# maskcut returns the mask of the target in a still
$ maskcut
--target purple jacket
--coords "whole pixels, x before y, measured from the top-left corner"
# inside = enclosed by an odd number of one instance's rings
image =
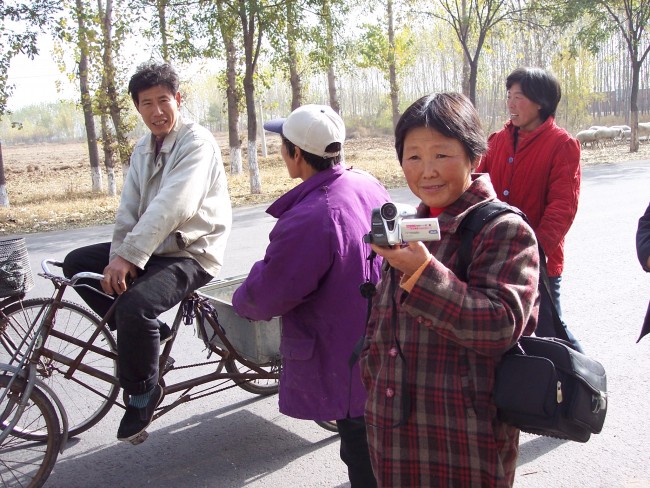
[[[267,213],[279,219],[272,230],[264,259],[254,264],[247,278],[233,296],[233,306],[237,313],[253,320],[267,320],[275,316],[282,316],[282,334],[280,350],[283,362],[280,382],[279,407],[283,414],[297,418],[313,420],[333,420],[363,415],[366,393],[361,383],[358,364],[351,370],[348,363],[355,344],[364,333],[368,301],[360,296],[359,285],[364,282],[369,266],[367,259],[370,249],[361,239],[370,229],[371,210],[390,200],[388,193],[376,179],[366,173],[337,165],[332,169],[317,173],[281,197],[268,208]],[[380,274],[380,260],[376,258],[370,278],[376,284]]]

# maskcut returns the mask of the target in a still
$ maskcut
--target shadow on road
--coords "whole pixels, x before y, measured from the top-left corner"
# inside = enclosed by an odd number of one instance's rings
[[[245,401],[210,412],[188,418],[181,422],[150,432],[150,438],[142,445],[134,446],[117,442],[109,446],[80,453],[83,448],[83,433],[74,450],[77,454],[60,456],[47,485],[49,487],[84,488],[90,486],[112,486],[124,488],[150,486],[160,488],[227,487],[241,487],[260,481],[273,472],[280,471],[293,461],[338,440],[338,436],[332,435],[315,442],[311,442],[251,412],[239,408],[253,402]]]
[[[522,443],[520,441],[519,454],[517,465],[519,467],[524,465],[550,452],[565,443],[570,441],[540,436],[538,437],[534,437]]]

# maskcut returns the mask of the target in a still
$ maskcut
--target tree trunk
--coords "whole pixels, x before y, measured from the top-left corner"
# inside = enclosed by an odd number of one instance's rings
[[[106,9],[102,5],[102,0],[97,0],[99,12],[101,17],[102,25],[103,47],[102,58],[103,62],[102,81],[101,105],[101,121],[102,141],[104,156],[104,162],[107,178],[107,194],[114,197],[117,193],[114,170],[116,146],[116,141],[114,137],[114,132],[109,125],[108,114],[110,113],[116,134],[119,128],[115,121],[116,116],[118,125],[120,121],[120,113],[114,114],[114,103],[117,96],[115,85],[115,72],[112,54],[113,45],[112,40],[112,0],[106,0]]]
[[[10,204],[6,186],[6,181],[4,168],[4,164],[2,152],[2,145],[0,141],[0,207],[9,208]]]
[[[302,87],[302,81],[299,73],[296,44],[296,34],[295,3],[290,0],[286,2],[287,22],[286,36],[287,38],[287,51],[290,77],[291,93],[292,94],[291,107],[292,111],[296,109],[302,105],[303,98]]]
[[[84,118],[91,171],[92,187],[93,192],[102,192],[102,182],[101,173],[99,170],[99,154],[92,107],[92,102],[89,88],[88,75],[88,64],[89,51],[86,34],[82,1],[76,0],[78,30],[78,47],[80,52],[79,69],[79,77],[81,100]]]
[[[105,168],[107,176],[108,196],[115,196],[117,193],[114,170],[115,150],[115,142],[108,121],[108,115],[102,113],[101,118],[101,124],[104,158]]]
[[[467,0],[462,0],[461,5],[462,13],[462,17],[459,21],[461,30],[460,40],[463,47],[462,83],[462,93],[469,97],[470,85],[469,79],[470,75],[470,61],[468,53],[469,32],[470,26],[467,11]]]
[[[389,45],[389,74],[390,94],[392,113],[393,128],[395,128],[400,118],[399,101],[399,88],[397,80],[396,67],[394,21],[393,10],[393,0],[387,0],[388,33]]]
[[[240,17],[243,31],[245,55],[245,74],[243,82],[247,113],[248,157],[250,181],[251,194],[260,194],[262,189],[257,157],[256,143],[257,133],[257,122],[255,102],[255,96],[254,75],[262,37],[261,26],[256,25],[256,18],[257,14],[254,9],[258,6],[250,4],[245,0],[240,0]],[[247,13],[247,6],[251,8]]]
[[[479,56],[477,55],[474,59],[470,61],[469,68],[470,68],[469,77],[469,98],[472,104],[476,107],[476,89],[478,73],[478,62]]]
[[[262,104],[261,100],[258,102],[259,106],[259,134],[261,142],[262,157],[266,158],[268,155],[266,140],[265,132],[263,128],[264,117],[264,113]]]
[[[224,14],[222,7],[222,3],[218,1],[217,6],[220,20],[219,25],[226,53],[226,73],[227,87],[226,91],[227,99],[228,123],[230,162],[230,175],[237,175],[242,173],[242,160],[241,139],[239,131],[239,127],[241,94],[237,81],[237,50],[234,38],[234,32],[235,28],[228,14]]]
[[[255,97],[253,75],[251,71],[247,65],[244,81],[244,87],[247,110],[247,129],[248,141],[247,145],[250,183],[251,194],[258,194],[262,193],[261,182],[258,164],[256,147],[257,127],[255,102],[254,95]]]
[[[132,145],[127,134],[129,130],[125,123],[122,115],[123,109],[120,95],[116,87],[116,74],[113,52],[113,26],[112,22],[113,0],[106,0],[106,9],[103,17],[102,28],[104,40],[104,49],[102,59],[103,59],[105,79],[105,95],[107,99],[108,109],[112,121],[115,137],[115,141],[120,160],[124,164],[129,164],[130,156]],[[113,174],[114,179],[114,165],[112,165],[110,170]],[[101,0],[97,1],[101,4]],[[107,166],[107,174],[109,170]]]
[[[329,102],[331,107],[335,112],[340,113],[340,102],[337,87],[337,80],[334,63],[336,49],[334,42],[334,24],[331,11],[330,0],[323,0],[322,16],[326,26],[326,47],[325,45],[327,64],[327,77],[329,97]]]
[[[169,63],[170,59],[169,60],[168,44],[166,26],[166,12],[167,0],[157,0],[157,9],[159,24],[159,29],[161,37],[161,54],[164,62]]]
[[[639,148],[638,125],[638,107],[637,103],[638,99],[639,83],[639,76],[641,65],[636,58],[631,61],[632,67],[632,82],[630,98],[631,127],[632,131],[630,141],[630,152],[638,152]]]

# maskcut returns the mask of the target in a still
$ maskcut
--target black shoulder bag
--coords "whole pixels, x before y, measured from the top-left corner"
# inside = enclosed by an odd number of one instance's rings
[[[505,353],[496,370],[494,397],[500,420],[529,433],[582,442],[588,441],[591,434],[601,433],[607,410],[606,375],[602,365],[597,361],[577,351],[572,347],[550,296],[544,255],[540,245],[540,269],[539,292],[548,294],[556,337],[521,337],[517,344]],[[461,239],[458,261],[463,280],[467,281],[467,272],[471,261],[473,240],[486,223],[505,212],[515,212],[525,220],[525,216],[520,210],[501,202],[489,202],[469,213],[460,225]]]

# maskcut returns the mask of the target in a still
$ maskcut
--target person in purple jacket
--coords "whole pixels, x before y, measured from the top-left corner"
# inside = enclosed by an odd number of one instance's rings
[[[650,204],[649,204],[643,216],[639,219],[636,237],[636,248],[639,261],[642,267],[646,272],[650,272]],[[641,333],[637,342],[639,342],[645,335],[650,334],[650,301],[649,303]]]
[[[266,212],[278,219],[271,233],[264,259],[255,263],[246,279],[234,294],[232,304],[238,314],[252,320],[268,320],[276,316],[282,316],[282,333],[280,350],[282,358],[279,398],[280,413],[296,418],[321,421],[336,420],[341,439],[340,456],[347,466],[352,488],[364,488],[376,486],[369,458],[363,412],[367,396],[361,382],[358,364],[350,368],[349,361],[356,343],[364,334],[368,301],[360,295],[360,285],[369,279],[376,284],[380,274],[380,261],[368,261],[370,249],[362,240],[370,229],[370,217],[373,209],[390,200],[388,193],[376,179],[365,172],[345,167],[342,158],[342,146],[345,139],[345,127],[342,118],[328,106],[304,105],[291,113],[288,118],[269,121],[263,127],[282,136],[281,152],[290,177],[304,180],[272,204]]]

